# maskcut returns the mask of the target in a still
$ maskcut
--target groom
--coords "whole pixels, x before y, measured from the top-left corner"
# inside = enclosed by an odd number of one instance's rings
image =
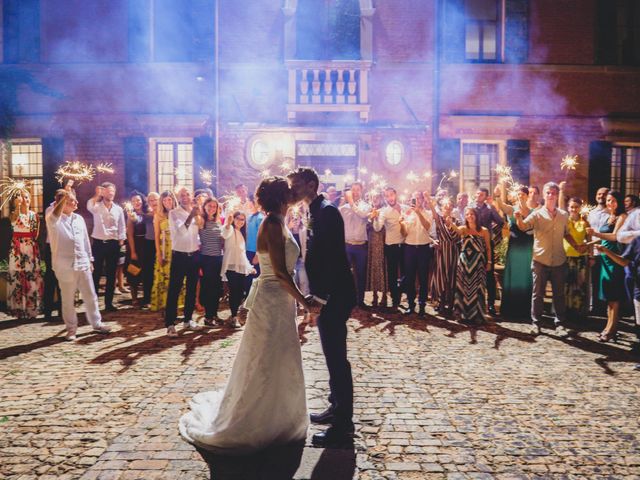
[[[356,303],[356,291],[346,254],[344,224],[338,209],[318,193],[319,180],[316,172],[311,168],[300,167],[288,175],[293,195],[295,201],[303,201],[309,206],[310,220],[307,230],[308,236],[305,266],[309,279],[311,295],[315,301],[322,305],[317,321],[318,330],[329,373],[330,394],[329,398],[330,406],[324,413],[310,415],[312,423],[331,425],[328,429],[313,436],[314,445],[322,447],[336,446],[352,440],[354,429],[352,418],[353,412],[353,384],[350,364],[347,359],[347,330],[346,323],[352,309]]]

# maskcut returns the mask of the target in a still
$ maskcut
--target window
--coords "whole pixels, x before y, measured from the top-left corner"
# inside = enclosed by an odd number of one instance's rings
[[[3,0],[2,7],[3,35],[4,51],[4,63],[34,63],[39,61],[40,55],[40,0]]]
[[[8,169],[7,176],[16,179],[21,179],[28,180],[31,197],[31,209],[39,213],[43,212],[43,164],[42,147],[41,143],[12,143],[10,150]]]
[[[163,142],[159,141],[156,145],[157,171],[157,184],[159,193],[168,190],[173,191],[175,186],[183,186],[192,191],[194,187],[193,166],[193,144],[190,142]]]
[[[484,62],[495,62],[499,60],[499,47],[500,27],[499,3],[495,0],[465,0],[465,57],[467,61]]]
[[[253,144],[251,150],[251,158],[254,165],[258,168],[266,167],[270,163],[272,159],[272,154],[270,146],[263,139],[257,139]]]
[[[395,140],[388,143],[385,152],[385,156],[386,162],[390,165],[395,166],[399,165],[402,161],[404,157],[404,148],[402,143]]]
[[[360,50],[360,9],[359,0],[298,0],[296,15],[296,58],[303,60],[357,60],[361,59]]]
[[[640,191],[640,147],[618,146],[612,147],[611,170],[611,188],[620,191],[623,195],[632,194],[637,195]]]
[[[462,179],[464,183],[464,190],[468,191],[472,191],[480,187],[488,188],[491,193],[492,192],[497,180],[495,172],[495,168],[499,163],[499,144],[470,143],[463,143],[462,156]]]
[[[640,65],[640,3],[636,0],[599,0],[597,6],[597,57],[597,62],[601,64],[630,65]]]

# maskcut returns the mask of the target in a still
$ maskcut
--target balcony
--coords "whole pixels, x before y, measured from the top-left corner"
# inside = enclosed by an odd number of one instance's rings
[[[363,123],[368,121],[370,107],[368,95],[368,78],[371,65],[371,61],[313,61],[291,60],[286,62],[289,76],[287,113],[289,122],[295,122],[297,113],[334,113],[355,112]]]

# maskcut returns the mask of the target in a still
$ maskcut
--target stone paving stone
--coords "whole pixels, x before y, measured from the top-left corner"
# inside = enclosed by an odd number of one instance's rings
[[[577,335],[564,339],[549,335],[529,336],[526,325],[517,323],[492,323],[475,331],[434,315],[421,319],[375,311],[355,311],[349,325],[349,353],[354,375],[356,438],[354,451],[330,451],[305,447],[296,479],[316,478],[405,479],[640,478],[640,375],[631,368],[638,359],[630,354],[632,339],[624,322],[619,343],[602,345],[595,338],[602,325],[592,321]],[[77,343],[65,342],[63,325],[39,321],[21,322],[0,316],[0,479],[208,479],[208,469],[194,449],[179,438],[176,422],[194,393],[224,386],[243,332],[222,328],[181,334],[177,340],[165,339],[162,321],[154,313],[123,310],[104,316],[114,331],[108,336],[93,335],[87,325],[81,326]],[[314,412],[326,406],[328,377],[316,330],[304,332],[303,354],[309,408]],[[340,469],[337,478],[330,468]]]

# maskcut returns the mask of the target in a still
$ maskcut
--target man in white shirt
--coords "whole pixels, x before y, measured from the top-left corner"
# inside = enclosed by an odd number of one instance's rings
[[[339,208],[344,221],[346,250],[347,256],[356,284],[358,305],[362,308],[366,307],[364,300],[368,249],[367,242],[367,229],[368,217],[371,211],[371,206],[362,200],[362,193],[363,187],[360,182],[355,182],[351,185],[351,189],[345,192],[345,199],[346,203]]]
[[[407,315],[415,312],[416,287],[416,276],[419,284],[419,291],[418,300],[420,317],[426,315],[425,309],[427,294],[428,267],[430,263],[431,252],[430,245],[433,241],[429,233],[433,220],[432,213],[423,209],[424,200],[422,192],[417,191],[412,194],[410,207],[401,218],[401,222],[406,232],[404,251],[404,291],[407,296],[408,308],[402,312]]]
[[[75,341],[78,324],[77,316],[74,303],[76,290],[80,290],[86,309],[86,318],[95,331],[99,333],[107,333],[111,330],[103,324],[91,275],[92,261],[90,242],[84,219],[74,212],[78,204],[75,193],[61,189],[56,192],[54,208],[46,216],[46,221],[52,254],[52,267],[55,272],[60,287],[62,316],[67,330],[67,340]]]
[[[175,323],[177,319],[178,298],[186,277],[186,291],[184,309],[184,329],[198,330],[200,328],[192,318],[195,305],[197,282],[198,284],[199,260],[199,224],[203,221],[198,207],[192,200],[191,193],[184,186],[177,193],[179,207],[169,211],[169,224],[172,246],[172,256],[165,314],[165,323],[168,337],[177,337]]]
[[[105,299],[105,311],[112,311],[117,310],[113,303],[113,299],[115,287],[115,278],[120,248],[126,239],[126,223],[123,209],[114,202],[116,191],[115,185],[109,182],[105,182],[96,188],[95,194],[87,203],[87,209],[93,216],[93,233],[92,231],[94,262],[93,280],[96,294],[99,290],[99,282],[104,270],[106,278]]]
[[[397,191],[392,187],[387,187],[384,192],[387,205],[379,210],[374,209],[371,214],[374,231],[381,231],[384,226],[385,230],[385,243],[384,252],[387,265],[388,282],[394,309],[399,308],[401,293],[398,282],[399,281],[398,274],[402,259],[402,248],[405,236],[400,221],[402,214],[401,207],[397,200]]]

